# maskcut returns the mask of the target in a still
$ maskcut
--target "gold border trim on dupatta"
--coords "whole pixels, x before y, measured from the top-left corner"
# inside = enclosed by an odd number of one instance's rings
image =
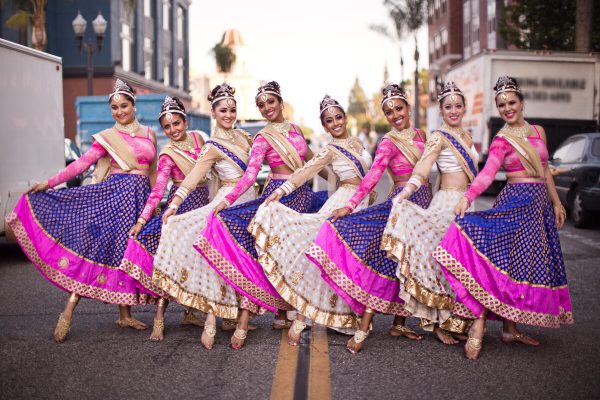
[[[304,164],[297,151],[293,145],[280,133],[276,131],[268,125],[257,134],[263,136],[280,156],[286,165],[293,171],[301,168]],[[290,124],[290,130],[293,125]]]
[[[111,291],[77,281],[65,275],[45,262],[40,256],[37,250],[31,241],[17,215],[13,212],[6,218],[24,252],[30,259],[44,274],[46,278],[64,290],[78,295],[83,297],[90,298],[102,301],[106,303],[128,305],[141,305],[150,303],[147,296],[131,293],[124,293]]]
[[[502,302],[493,295],[488,292],[478,283],[464,266],[442,247],[437,246],[433,253],[436,260],[448,270],[465,288],[471,296],[480,303],[483,307],[500,316],[516,323],[546,327],[559,327],[560,325],[573,323],[573,314],[571,311],[567,312],[561,306],[559,315],[555,315],[522,310]]]
[[[347,162],[355,171],[357,177],[363,178],[364,176],[360,171],[354,162],[350,159],[343,153],[333,146],[333,143],[329,143],[328,145],[334,153],[344,158]],[[362,156],[357,154],[350,149],[344,147],[344,149],[354,156],[360,163],[362,167],[365,174],[365,176],[369,169],[366,164]]]
[[[176,300],[179,304],[196,309],[204,313],[213,313],[216,317],[233,320],[237,320],[238,316],[238,304],[229,304],[216,302],[198,294],[187,291],[175,280],[161,271],[153,270],[152,283],[156,285],[170,297]]]
[[[412,145],[401,140],[393,131],[389,131],[384,137],[385,140],[386,138],[392,142],[404,156],[410,164],[414,167],[419,160],[422,154],[421,150],[413,143]],[[419,133],[415,130],[415,134]]]
[[[314,306],[305,298],[296,292],[287,281],[281,272],[278,264],[268,249],[279,242],[279,238],[275,235],[269,237],[263,227],[253,221],[250,225],[248,229],[255,238],[256,246],[260,248],[265,254],[260,255],[258,261],[262,265],[266,276],[282,298],[301,314],[312,320],[316,323],[330,327],[358,329],[359,325],[357,317],[351,312],[348,314],[340,314],[329,312]]]
[[[545,171],[539,155],[533,146],[527,140],[508,133],[503,133],[502,130],[495,136],[503,138],[508,141],[511,146],[516,150],[525,169],[530,175],[537,177],[545,177]]]
[[[306,253],[311,255],[323,268],[326,272],[329,278],[342,290],[358,302],[365,306],[366,308],[370,308],[382,313],[408,317],[412,315],[405,309],[401,303],[391,302],[371,295],[357,285],[338,269],[334,262],[330,259],[325,251],[321,248],[313,243],[309,248]]]
[[[244,151],[241,147],[233,144],[221,138],[211,137],[210,140],[215,142],[223,146],[233,153],[239,158],[247,165],[249,161],[249,156],[248,151]],[[223,157],[225,159],[229,160],[239,172],[243,175],[245,171],[225,153],[215,146],[210,146],[214,149],[220,153]]]
[[[475,158],[472,153],[470,148],[461,140],[450,132],[448,132],[437,130],[441,133],[440,137],[442,141],[446,146],[446,148],[450,149],[455,156],[459,162],[463,171],[467,175],[469,182],[473,182],[475,176],[472,172],[467,162],[463,156],[457,148],[445,137],[444,133],[447,133],[453,137],[463,148],[467,152],[471,158],[471,160],[477,169],[477,166],[475,162]]]

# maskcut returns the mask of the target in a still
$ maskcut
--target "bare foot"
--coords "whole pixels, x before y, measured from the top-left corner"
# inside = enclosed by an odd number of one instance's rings
[[[164,338],[164,319],[158,319],[154,319],[153,329],[149,339],[155,341],[162,341]]]
[[[531,346],[539,346],[540,342],[517,331],[516,333],[505,332],[503,331],[501,336],[501,340],[505,343],[520,343]]]
[[[454,345],[460,343],[449,333],[442,329],[438,326],[437,325],[434,329],[434,333],[437,339],[444,344],[449,345]]]
[[[464,347],[465,351],[465,354],[468,359],[474,360],[478,358],[480,354],[482,347],[483,339],[485,332],[485,320],[477,320],[472,326],[469,332],[468,339]]]
[[[213,347],[215,339],[216,331],[216,326],[213,324],[207,324],[209,323],[205,324],[203,332],[201,336],[201,343],[206,349],[211,350]]]
[[[411,340],[422,340],[423,336],[417,333],[404,325],[400,324],[393,324],[390,330],[389,334],[394,337],[403,337],[407,338]]]
[[[364,341],[367,337],[368,336],[368,332],[360,331],[362,330],[357,330],[352,338],[348,340],[346,348],[350,353],[355,354],[359,352],[362,348]]]
[[[247,330],[237,328],[231,338],[231,344],[232,348],[236,350],[240,350],[245,344],[246,339],[247,335]]]

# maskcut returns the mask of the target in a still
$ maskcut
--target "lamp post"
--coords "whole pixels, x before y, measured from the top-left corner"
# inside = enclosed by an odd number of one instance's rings
[[[92,41],[86,42],[83,39],[84,34],[87,26],[87,22],[83,17],[79,11],[72,23],[73,29],[76,37],[79,53],[83,50],[87,53],[87,76],[88,96],[93,95],[93,54],[95,50],[101,51],[102,47],[103,39],[107,26],[107,22],[99,11],[98,16],[92,21],[93,30],[96,36],[96,46]]]
[[[414,118],[414,128],[420,128],[419,119],[420,121],[419,114],[419,75],[418,64],[419,56],[417,38],[415,34],[415,51],[414,55],[415,65],[415,89],[414,93],[415,99],[415,104],[413,112]]]

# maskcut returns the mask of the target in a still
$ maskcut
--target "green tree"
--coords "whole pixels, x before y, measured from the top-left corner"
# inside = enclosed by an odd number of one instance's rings
[[[221,43],[218,43],[213,47],[212,52],[214,56],[218,71],[224,73],[229,73],[236,59],[236,56],[232,49],[226,46],[222,46]]]
[[[504,18],[499,20],[499,31],[506,41],[521,49],[546,50],[574,50],[575,30],[575,0],[521,0],[506,6]]]

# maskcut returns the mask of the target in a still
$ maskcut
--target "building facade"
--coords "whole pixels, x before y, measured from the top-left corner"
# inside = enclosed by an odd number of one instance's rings
[[[108,23],[101,51],[94,47],[93,58],[93,94],[102,95],[110,93],[115,78],[120,78],[131,84],[139,94],[164,93],[180,97],[187,106],[191,108],[191,97],[189,93],[189,27],[188,11],[191,0],[102,0],[93,2],[82,0],[48,0],[46,14],[47,52],[63,58],[63,90],[65,121],[65,136],[74,139],[77,132],[76,97],[89,95],[87,87],[87,55],[85,51],[79,51],[73,29],[72,22],[79,11],[88,22],[83,41],[96,47],[96,39],[91,23],[100,12]],[[6,39],[28,45],[31,36],[28,30],[17,31],[5,27],[5,21],[15,12],[7,2],[2,6],[0,17],[2,25],[0,36]]]

